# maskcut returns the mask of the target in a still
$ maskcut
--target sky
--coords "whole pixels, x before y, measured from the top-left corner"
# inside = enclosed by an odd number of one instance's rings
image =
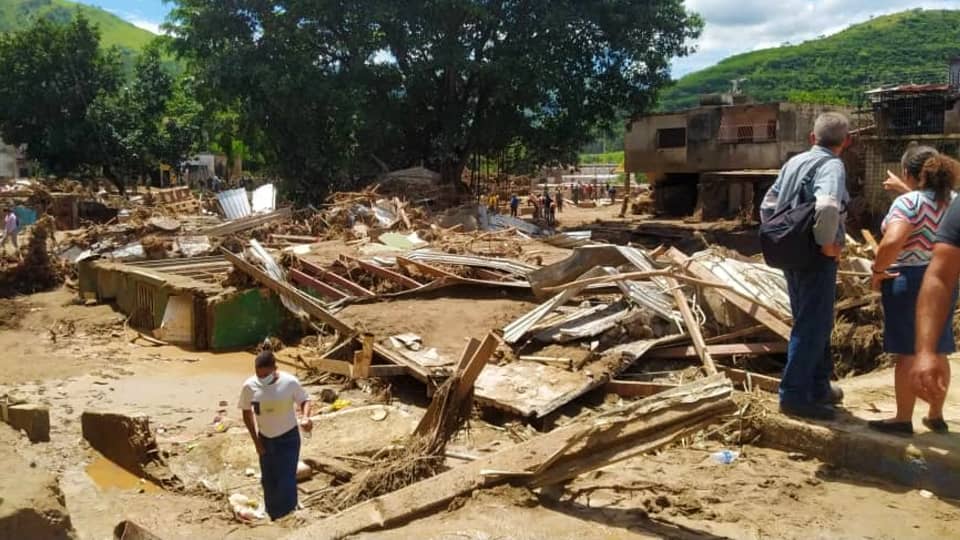
[[[693,71],[708,67],[729,56],[758,49],[774,47],[787,42],[795,43],[840,31],[852,24],[867,21],[870,17],[914,8],[937,9],[960,9],[960,0],[911,1],[907,0],[685,0],[688,9],[698,12],[706,22],[705,30],[696,44],[698,50],[694,55],[675,60],[672,71],[675,79]],[[93,0],[86,3],[97,5],[141,27],[156,33],[171,6],[161,0]]]

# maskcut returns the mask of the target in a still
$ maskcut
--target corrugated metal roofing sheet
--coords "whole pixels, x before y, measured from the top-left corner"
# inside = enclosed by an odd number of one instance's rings
[[[241,188],[222,192],[217,195],[218,202],[227,220],[234,220],[251,215],[252,211],[246,190]]]

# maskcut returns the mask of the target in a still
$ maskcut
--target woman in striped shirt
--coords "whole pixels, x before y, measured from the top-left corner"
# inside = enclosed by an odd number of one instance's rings
[[[927,146],[911,146],[901,159],[903,180],[891,174],[885,186],[899,186],[903,194],[896,198],[882,224],[883,235],[872,270],[872,285],[875,290],[881,290],[884,313],[884,350],[897,356],[895,375],[896,413],[895,418],[868,422],[871,428],[882,432],[906,436],[913,435],[912,419],[916,397],[911,388],[908,376],[914,357],[916,303],[924,273],[931,258],[937,232],[951,200],[960,165],[952,159]],[[931,403],[928,414],[922,423],[931,431],[944,432],[948,429],[943,417],[943,402]],[[951,319],[947,319],[937,352],[944,356],[955,351]],[[952,303],[956,304],[958,292],[954,290]]]

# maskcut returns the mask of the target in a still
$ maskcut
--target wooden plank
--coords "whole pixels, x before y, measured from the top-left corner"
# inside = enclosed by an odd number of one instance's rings
[[[372,297],[377,295],[375,293],[357,284],[352,281],[311,262],[298,258],[298,262],[304,270],[320,279],[349,291],[355,296],[360,297]]]
[[[355,264],[364,270],[380,277],[398,284],[408,289],[415,289],[423,286],[423,284],[415,280],[386,268],[355,258],[342,254],[339,259],[345,262]]]
[[[334,300],[338,300],[351,297],[349,295],[298,270],[294,269],[290,269],[289,274],[292,281],[297,284],[306,287],[310,287],[325,297]]]
[[[707,352],[714,356],[723,357],[739,355],[750,355],[781,354],[787,352],[787,342],[772,342],[767,343],[721,344],[706,346]],[[643,358],[660,359],[674,359],[698,357],[698,351],[692,347],[675,347],[652,350],[645,354]]]
[[[252,229],[271,222],[291,217],[292,213],[289,208],[284,208],[271,213],[255,216],[250,216],[231,221],[226,222],[202,231],[203,235],[218,237],[237,233],[245,230]]]
[[[325,324],[344,334],[355,334],[354,329],[334,316],[325,309],[315,300],[291,285],[276,280],[242,258],[221,247],[222,252],[226,258],[240,270],[248,274],[255,280],[274,292],[300,307],[316,320]]]
[[[732,380],[739,385],[747,384],[751,387],[760,389],[775,394],[779,392],[780,379],[724,366],[719,366],[719,369]]]
[[[425,436],[433,430],[439,422],[439,418],[443,404],[437,402],[436,394],[415,429],[414,433],[419,436]],[[475,356],[480,347],[480,341],[474,338],[470,338],[465,346],[463,351],[458,361],[455,372],[455,376],[462,374]]]
[[[726,290],[718,288],[716,290],[724,299],[740,309],[756,321],[762,324],[781,337],[789,342],[791,331],[791,326],[779,319],[775,313],[763,305]],[[676,248],[670,248],[665,255],[671,260],[684,268],[690,273],[700,279],[713,281],[717,278],[705,267],[699,263],[691,260]]]
[[[878,248],[878,243],[876,239],[873,235],[870,230],[866,229],[862,229],[861,232],[870,250],[876,255]]]
[[[315,243],[320,241],[319,237],[307,236],[288,235],[282,234],[270,234],[271,238],[279,240],[308,243]]]
[[[704,369],[708,375],[713,375],[717,373],[717,368],[707,348],[702,334],[700,330],[700,325],[689,306],[687,299],[676,279],[672,277],[664,278],[671,290],[678,308],[684,321],[687,331],[691,338],[697,353],[703,365]]]
[[[352,364],[345,361],[323,358],[310,360],[307,362],[311,367],[322,371],[346,376],[352,378],[353,376]]]
[[[498,346],[500,341],[494,333],[490,332],[484,339],[464,369],[460,374],[460,382],[454,393],[454,399],[459,401],[463,400],[472,389],[477,378]]]
[[[402,267],[412,267],[421,273],[425,275],[433,278],[458,280],[463,278],[457,275],[432,266],[422,262],[409,259],[398,255],[396,258],[397,263]]]
[[[395,352],[388,347],[380,344],[374,344],[374,354],[396,365],[402,366],[407,368],[408,374],[424,383],[429,383],[432,377],[430,370],[418,364]]]
[[[639,381],[626,381],[614,379],[604,384],[604,389],[608,392],[613,393],[626,398],[645,398],[679,386],[674,384]]]
[[[409,374],[409,370],[406,366],[390,365],[374,365],[369,367],[369,378],[384,378],[400,376],[404,376]]]
[[[374,337],[371,333],[364,333],[360,336],[361,346],[361,350],[354,353],[354,376],[361,379],[369,377],[370,366],[372,362]]]
[[[750,337],[767,330],[767,327],[763,325],[756,325],[747,328],[705,339],[705,343],[709,345],[728,342],[745,337]]]
[[[475,490],[514,481],[536,486],[555,484],[593,470],[657,449],[714,421],[718,415],[737,410],[731,396],[730,383],[725,377],[715,375],[631,404],[599,416],[583,419],[401,489],[356,505],[335,515],[292,532],[288,540],[344,538],[362,531],[392,526],[444,506],[457,497]]]
[[[466,368],[467,365],[479,348],[481,342],[475,338],[469,338],[460,356],[456,371],[459,372]]]

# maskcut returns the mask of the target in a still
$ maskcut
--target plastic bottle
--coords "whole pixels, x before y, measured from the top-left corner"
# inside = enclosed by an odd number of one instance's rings
[[[739,452],[735,451],[727,450],[723,450],[711,454],[712,458],[717,462],[725,465],[730,464],[736,460],[739,456]]]

